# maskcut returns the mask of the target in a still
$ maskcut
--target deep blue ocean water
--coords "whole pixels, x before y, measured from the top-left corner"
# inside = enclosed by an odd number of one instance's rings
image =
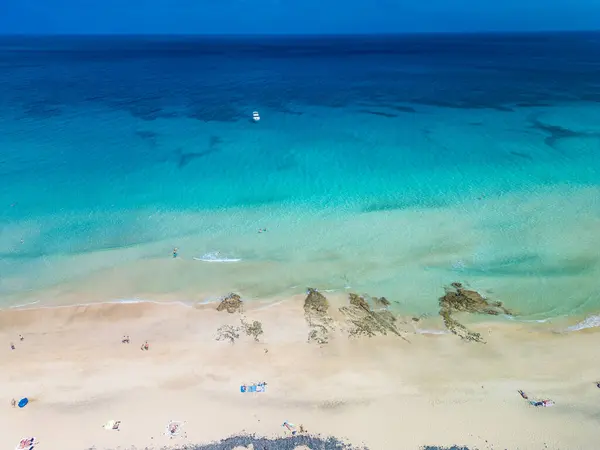
[[[539,318],[600,310],[600,297],[595,281],[599,273],[600,175],[600,34],[438,35],[320,37],[0,37],[0,293],[9,304],[40,297],[51,288],[55,299],[65,293],[103,291],[106,299],[174,293],[194,300],[236,289],[251,297],[295,294],[309,285],[331,290],[356,289],[396,298],[410,310],[434,311],[442,284],[459,279],[518,305],[524,315]],[[243,260],[236,267],[194,264],[192,258],[216,253]],[[188,264],[173,270],[169,256],[174,245]],[[257,242],[257,228],[268,227],[268,237]],[[255,109],[262,116],[259,124],[250,120]],[[168,269],[148,265],[162,258]]]

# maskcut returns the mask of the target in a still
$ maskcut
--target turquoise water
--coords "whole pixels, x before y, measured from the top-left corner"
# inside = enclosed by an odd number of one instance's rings
[[[445,284],[460,280],[506,303],[525,318],[542,319],[566,314],[581,315],[600,310],[600,102],[600,36],[577,35],[441,36],[267,40],[158,38],[8,39],[0,42],[0,109],[0,207],[0,303],[7,305],[104,301],[135,298],[205,301],[235,289],[250,299],[273,299],[301,293],[308,285],[340,294],[349,289],[388,297],[410,313],[434,312]],[[242,259],[234,263],[196,261],[192,258]],[[250,120],[254,110],[260,111],[260,123]],[[179,259],[171,258],[172,247],[179,247]]]

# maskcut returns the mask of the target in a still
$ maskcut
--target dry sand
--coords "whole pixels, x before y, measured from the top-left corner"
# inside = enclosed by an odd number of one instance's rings
[[[0,445],[11,450],[23,436],[37,436],[40,450],[72,450],[142,447],[204,443],[244,432],[268,436],[285,436],[284,420],[303,425],[309,432],[332,435],[375,450],[416,449],[424,445],[463,445],[484,449],[596,449],[597,445],[600,391],[593,383],[600,375],[597,333],[591,330],[559,335],[540,328],[510,324],[479,324],[475,329],[485,334],[487,344],[467,343],[452,335],[407,334],[410,343],[395,336],[350,339],[338,331],[325,346],[307,342],[308,328],[304,318],[301,297],[268,307],[256,302],[244,312],[248,319],[262,321],[264,332],[259,343],[244,335],[233,344],[214,340],[218,326],[239,323],[239,313],[216,312],[214,304],[196,308],[164,304],[106,304],[46,309],[0,311]],[[533,408],[517,394],[519,388],[536,398],[551,398],[557,405],[551,408]],[[171,440],[162,434],[169,420],[186,421],[183,436]],[[266,393],[240,393],[240,384],[262,381],[269,383]],[[26,396],[32,401],[24,409],[11,408],[9,401]],[[121,420],[121,431],[107,431],[101,426],[110,419]],[[131,344],[121,344],[122,335],[130,335]],[[139,349],[146,339],[150,344],[149,352]]]

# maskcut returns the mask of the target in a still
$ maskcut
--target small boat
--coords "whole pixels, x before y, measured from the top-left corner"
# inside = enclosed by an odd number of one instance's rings
[[[253,114],[253,120],[256,122],[260,121],[260,117],[258,112],[256,111],[254,111]]]

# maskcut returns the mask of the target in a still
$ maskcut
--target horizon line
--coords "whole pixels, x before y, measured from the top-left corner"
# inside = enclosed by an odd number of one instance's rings
[[[9,37],[113,37],[117,36],[122,37],[247,37],[351,37],[365,37],[372,36],[376,37],[393,36],[430,35],[524,35],[547,34],[575,34],[600,33],[600,28],[596,29],[584,29],[580,30],[564,29],[526,30],[492,30],[452,31],[409,31],[387,32],[327,33],[329,32],[314,33],[281,33],[277,32],[269,33],[251,33],[247,32],[237,33],[168,33],[164,32],[146,33],[120,32],[78,33],[0,33],[0,38]]]

